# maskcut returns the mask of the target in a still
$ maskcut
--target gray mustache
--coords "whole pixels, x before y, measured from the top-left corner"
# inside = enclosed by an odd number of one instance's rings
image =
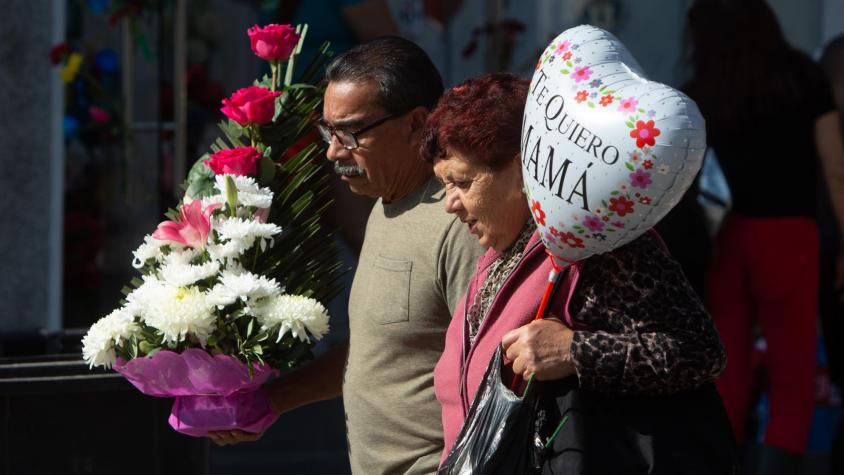
[[[338,175],[354,177],[359,176],[365,176],[366,174],[365,170],[355,165],[351,165],[341,164],[341,162],[334,162],[334,170]]]

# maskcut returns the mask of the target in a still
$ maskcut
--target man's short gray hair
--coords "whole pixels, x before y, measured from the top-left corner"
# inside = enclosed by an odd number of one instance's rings
[[[328,82],[375,83],[378,88],[377,103],[389,113],[396,114],[407,112],[421,105],[431,111],[444,91],[442,78],[426,53],[415,43],[399,37],[382,37],[357,46],[341,54],[332,60],[327,67],[325,76]]]

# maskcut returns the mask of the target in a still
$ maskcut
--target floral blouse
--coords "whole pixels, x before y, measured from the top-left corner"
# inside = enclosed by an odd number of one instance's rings
[[[475,294],[473,303],[469,309],[467,317],[470,344],[474,343],[477,333],[491,303],[503,284],[513,271],[523,256],[528,242],[536,229],[533,219],[529,219],[516,239],[498,258],[492,265],[486,279],[480,289]]]

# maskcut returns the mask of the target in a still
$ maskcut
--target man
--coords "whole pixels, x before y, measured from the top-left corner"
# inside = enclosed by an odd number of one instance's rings
[[[454,306],[465,291],[481,248],[458,219],[443,212],[443,192],[429,165],[418,157],[418,148],[425,121],[443,91],[442,80],[426,54],[415,43],[389,36],[357,47],[333,59],[326,72],[327,84],[320,133],[329,144],[327,155],[337,172],[354,193],[378,198],[371,212],[351,292],[349,308],[350,336],[348,343],[334,347],[314,363],[266,388],[275,411],[280,414],[299,406],[343,395],[346,414],[350,461],[354,474],[428,474],[436,471],[443,446],[440,411],[433,389],[433,369],[443,349],[445,332]],[[211,436],[219,444],[254,440],[257,436],[235,431]]]

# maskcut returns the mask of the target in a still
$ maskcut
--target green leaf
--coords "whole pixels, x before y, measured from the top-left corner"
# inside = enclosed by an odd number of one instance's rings
[[[229,137],[238,139],[244,136],[245,128],[233,120],[229,119],[226,123],[226,130],[224,130],[226,136]]]
[[[617,191],[612,191],[610,194],[613,196],[615,196],[619,194],[619,192]]]
[[[152,351],[156,350],[156,346],[151,343],[147,341],[140,341],[138,345],[139,350],[145,355],[149,355]]]
[[[283,94],[276,98],[274,104],[274,113],[272,118],[272,122],[276,122],[283,112],[284,110],[284,105],[287,100],[287,94]]]
[[[573,66],[573,63],[571,61],[567,61],[565,64],[570,68],[574,67]]]
[[[629,121],[625,122],[625,124],[626,124],[628,128],[635,128],[633,123]]]
[[[208,166],[204,164],[204,161],[209,159],[209,155],[205,154],[196,161],[189,171],[185,184],[186,194],[192,198],[199,199],[215,194],[214,183],[215,185],[214,172]]]
[[[628,170],[633,171],[635,170],[634,166],[629,162],[625,162],[625,165]]]
[[[564,68],[560,70],[561,73],[566,75],[570,74],[570,71],[569,70]]]
[[[590,108],[594,108],[595,106],[595,104],[593,102],[589,101],[588,100],[587,104]]]
[[[164,214],[169,220],[174,221],[179,221],[180,217],[180,213],[179,211],[172,208],[169,208]]]
[[[301,90],[305,89],[321,93],[316,86],[309,84],[296,83],[286,87],[285,90],[292,91],[297,90]]]

